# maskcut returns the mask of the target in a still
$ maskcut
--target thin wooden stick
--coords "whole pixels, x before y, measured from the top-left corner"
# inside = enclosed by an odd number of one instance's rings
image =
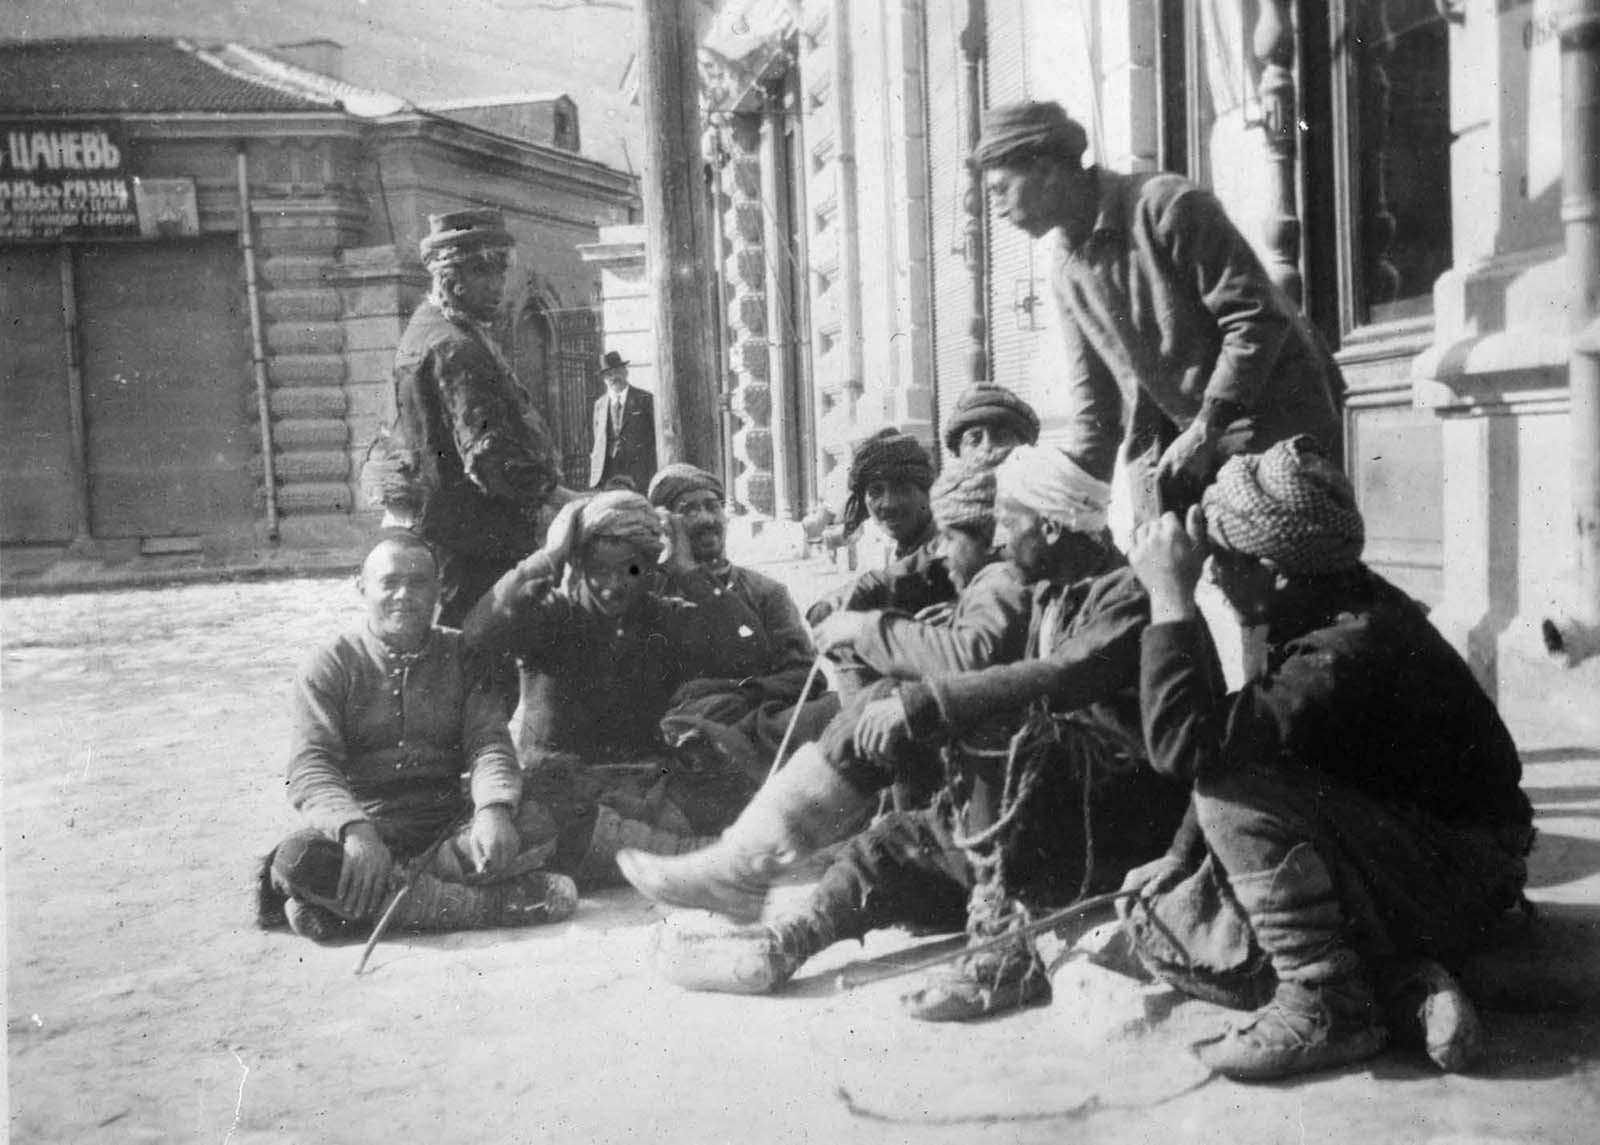
[[[457,816],[449,822],[440,834],[415,861],[409,874],[376,923],[364,947],[354,972],[357,977],[362,974],[372,953],[386,931],[397,909],[410,892],[417,878],[427,867],[443,844],[457,832],[469,819],[465,816]]]
[[[809,697],[811,689],[823,665],[823,656],[819,653],[814,659],[804,683],[800,697],[794,707],[785,732],[768,773],[767,780],[769,783],[780,767],[797,726],[801,712]]]
[[[1082,899],[1021,927],[975,945],[962,945],[934,956],[899,966],[884,968],[865,968],[847,967],[838,974],[835,981],[836,990],[844,992],[896,978],[924,972],[955,961],[968,955],[983,953],[1023,938],[1051,931],[1074,917],[1138,894],[1137,888],[1106,893]]]

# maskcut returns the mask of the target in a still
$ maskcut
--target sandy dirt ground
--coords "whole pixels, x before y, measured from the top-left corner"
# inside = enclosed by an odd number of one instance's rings
[[[358,615],[349,582],[322,578],[5,600],[0,607],[3,682],[9,1128],[13,1142],[721,1142],[1300,1141],[1571,1142],[1593,1140],[1600,1113],[1593,997],[1600,970],[1595,904],[1600,895],[1600,744],[1564,737],[1559,719],[1532,712],[1529,782],[1548,841],[1536,864],[1534,895],[1554,911],[1578,1001],[1489,1014],[1490,1059],[1474,1077],[1444,1077],[1399,1054],[1335,1076],[1254,1089],[1208,1080],[1180,1047],[1186,1019],[1176,1015],[1163,1037],[1083,1046],[1084,1016],[1061,1004],[965,1029],[920,1026],[899,1015],[894,986],[839,994],[831,972],[864,952],[841,944],[784,997],[749,999],[686,994],[657,982],[648,969],[658,912],[621,890],[586,901],[575,921],[546,929],[404,939],[380,947],[369,975],[353,977],[357,948],[329,949],[251,927],[252,862],[295,822],[283,794],[289,679],[304,650]],[[864,953],[886,954],[910,940],[887,934]]]

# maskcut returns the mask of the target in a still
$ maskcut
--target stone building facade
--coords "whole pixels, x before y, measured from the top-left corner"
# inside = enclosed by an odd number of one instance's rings
[[[942,414],[973,378],[990,378],[1024,392],[1041,410],[1047,441],[1061,425],[1058,344],[1047,286],[1048,251],[992,216],[963,164],[979,108],[1018,99],[1058,99],[1089,128],[1092,160],[1118,170],[1175,169],[1210,187],[1335,349],[1346,374],[1349,465],[1369,523],[1369,561],[1421,599],[1489,685],[1541,679],[1545,620],[1590,633],[1600,602],[1584,599],[1576,494],[1569,376],[1587,341],[1572,333],[1594,317],[1593,255],[1574,261],[1570,236],[1592,226],[1597,194],[1570,182],[1596,148],[1562,141],[1572,85],[1595,68],[1596,6],[1586,0],[895,0],[880,5],[827,0],[723,0],[705,20],[701,35],[708,157],[718,178],[722,281],[738,487],[753,506],[784,519],[837,499],[852,441],[894,423],[936,444]]]

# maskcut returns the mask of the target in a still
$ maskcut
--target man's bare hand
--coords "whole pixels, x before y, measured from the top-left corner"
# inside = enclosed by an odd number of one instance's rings
[[[661,564],[670,573],[685,573],[694,570],[697,564],[693,556],[687,523],[683,515],[662,507],[657,507],[657,516],[666,540],[666,545]]]
[[[1194,593],[1202,574],[1208,551],[1203,513],[1199,506],[1192,506],[1183,522],[1173,513],[1166,513],[1156,520],[1148,522],[1136,528],[1128,555],[1129,564],[1150,596],[1153,622],[1192,618],[1195,614]]]
[[[505,870],[516,856],[520,843],[510,808],[502,804],[495,804],[476,810],[470,832],[470,856],[478,875],[492,875]]]
[[[1138,891],[1140,900],[1146,900],[1173,887],[1182,880],[1186,873],[1183,862],[1173,856],[1165,855],[1157,859],[1132,869],[1125,877],[1121,885],[1123,891]],[[1126,918],[1131,900],[1118,901],[1116,908],[1119,916]]]
[[[869,612],[841,610],[832,613],[820,622],[813,631],[813,639],[817,651],[822,654],[831,654],[840,649],[852,649],[877,620],[879,615],[876,611]]]
[[[880,762],[887,762],[898,745],[910,739],[909,722],[901,696],[897,692],[891,696],[873,701],[865,706],[855,728],[854,741],[857,753],[864,759]]]
[[[542,556],[549,563],[554,575],[558,576],[571,559],[577,533],[577,522],[580,511],[588,498],[571,500],[564,504],[547,530],[544,545],[535,556]]]
[[[1203,418],[1197,417],[1166,449],[1158,462],[1156,475],[1158,483],[1165,484],[1176,478],[1186,478],[1197,487],[1203,484],[1211,477],[1218,453],[1218,436]]]
[[[369,822],[358,822],[347,827],[343,835],[343,855],[338,888],[339,907],[349,917],[359,919],[374,916],[381,907],[389,889],[393,865],[392,859],[375,826]]]

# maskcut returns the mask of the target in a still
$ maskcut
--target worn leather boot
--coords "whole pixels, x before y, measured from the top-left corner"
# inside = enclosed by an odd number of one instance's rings
[[[1459,1073],[1470,1068],[1483,1053],[1483,1031],[1474,1005],[1459,983],[1440,963],[1421,958],[1388,966],[1378,982],[1382,1012],[1396,1044],[1423,1050],[1441,1070]]]
[[[766,994],[787,983],[806,961],[835,942],[832,923],[819,912],[786,917],[769,924],[740,924],[717,918],[709,923],[670,920],[661,925],[654,954],[656,969],[665,979],[688,990],[741,994]]]
[[[821,847],[840,840],[861,829],[877,802],[876,792],[864,792],[842,777],[825,759],[819,746],[810,742],[795,751],[785,766],[767,783],[717,842],[693,853],[669,858],[652,856],[637,850],[622,850],[616,859],[623,876],[647,898],[670,905],[709,910],[740,921],[753,922],[761,916],[769,890],[780,878]]]
[[[1349,1065],[1376,1056],[1387,1042],[1387,1031],[1379,1021],[1373,991],[1362,976],[1358,957],[1343,941],[1344,913],[1325,862],[1309,843],[1293,846],[1277,866],[1243,875],[1229,874],[1229,886],[1249,919],[1257,941],[1270,960],[1279,981],[1272,1001],[1213,1041],[1196,1048],[1201,1061],[1216,1072],[1237,1080],[1266,1080]]]
[[[1046,968],[1030,940],[1019,937],[1015,942],[964,957],[945,968],[931,973],[925,985],[902,996],[901,1003],[910,1016],[919,1020],[937,1022],[971,1021],[1026,1007],[1049,1004],[1053,994]]]
[[[417,875],[390,922],[396,930],[442,931],[520,927],[563,921],[575,913],[579,899],[575,883],[567,876],[537,870],[500,883],[477,886],[448,882],[426,873]],[[377,916],[390,905],[388,900]]]

